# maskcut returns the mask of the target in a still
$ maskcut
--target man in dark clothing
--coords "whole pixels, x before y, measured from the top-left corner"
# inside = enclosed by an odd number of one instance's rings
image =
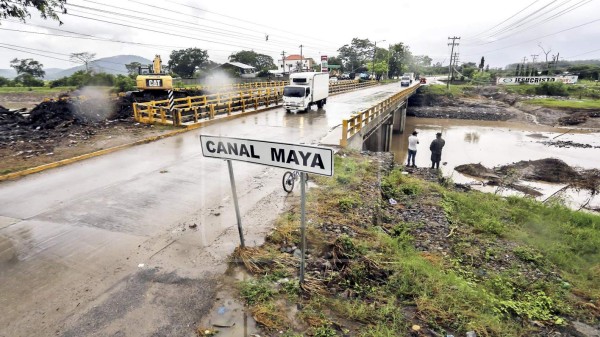
[[[445,141],[441,138],[442,134],[438,132],[436,135],[436,139],[432,141],[431,145],[430,146],[431,153],[432,169],[436,168],[439,169],[439,164],[441,160],[441,158],[442,150],[445,144]]]

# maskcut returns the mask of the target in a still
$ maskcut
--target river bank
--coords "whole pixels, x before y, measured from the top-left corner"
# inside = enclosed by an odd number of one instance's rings
[[[559,204],[547,205],[521,197],[503,197],[470,190],[428,169],[403,170],[394,164],[390,155],[344,153],[336,157],[334,178],[316,178],[316,187],[310,189],[307,208],[307,252],[306,283],[298,284],[299,240],[299,208],[294,207],[279,218],[273,231],[260,247],[235,250],[234,259],[254,275],[254,279],[239,283],[240,295],[247,303],[249,312],[267,336],[445,336],[449,334],[462,336],[471,331],[480,336],[594,336],[600,327],[600,289],[595,281],[600,275],[600,217],[570,210]]]
[[[509,121],[530,124],[539,124],[549,126],[575,126],[579,128],[600,130],[600,109],[596,108],[594,103],[587,108],[580,108],[582,100],[577,98],[561,97],[554,97],[541,95],[521,94],[499,86],[480,87],[472,86],[458,86],[447,92],[444,86],[434,85],[424,87],[415,95],[409,99],[407,115],[422,118],[436,118],[490,121]],[[551,102],[559,102],[571,104],[548,104]]]

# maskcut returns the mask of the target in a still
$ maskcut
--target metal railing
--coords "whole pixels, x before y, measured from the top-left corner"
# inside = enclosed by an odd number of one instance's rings
[[[181,87],[177,87],[174,89],[180,91],[191,90],[200,90],[212,92],[242,91],[249,89],[272,88],[282,87],[290,83],[286,81],[270,81],[268,82],[259,82],[239,83],[225,84],[205,85],[191,86]]]
[[[209,86],[197,87],[207,91],[221,89],[221,92],[199,96],[192,96],[174,99],[173,110],[169,110],[169,100],[159,100],[133,104],[134,119],[138,122],[151,124],[155,123],[167,125],[182,126],[192,125],[203,120],[211,120],[221,115],[230,115],[237,111],[244,112],[257,110],[263,107],[266,108],[274,105],[278,105],[282,102],[283,87],[288,83],[284,81],[276,82],[256,82],[241,84],[235,84],[228,86]],[[376,85],[377,81],[360,82],[356,80],[330,82],[330,94],[340,93]],[[233,91],[228,89],[238,86],[257,86],[257,88]],[[271,87],[264,87],[264,83],[270,83]]]
[[[398,103],[406,99],[416,91],[421,84],[417,84],[407,88],[386,99],[374,106],[358,113],[354,114],[349,118],[342,121],[342,136],[340,140],[340,147],[346,147],[350,138],[360,132],[362,129],[370,127],[370,124],[383,114],[388,113],[391,107],[396,107]]]
[[[257,110],[261,107],[266,107],[277,104],[281,100],[283,89],[282,88],[271,88],[219,93],[200,96],[192,96],[174,99],[174,105],[172,111],[169,110],[168,104],[169,100],[154,101],[133,104],[134,117],[136,121],[144,123],[157,123],[177,126],[186,125],[197,123],[202,119],[213,119],[218,115],[230,115],[235,111],[245,112],[248,110]]]

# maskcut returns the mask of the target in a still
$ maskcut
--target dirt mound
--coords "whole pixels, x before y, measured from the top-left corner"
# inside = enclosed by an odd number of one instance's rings
[[[534,180],[556,183],[569,183],[580,180],[581,178],[580,174],[560,159],[549,158],[531,161],[522,161],[512,164],[499,167],[497,171],[507,176],[516,170],[523,179]]]
[[[455,170],[463,174],[469,175],[475,177],[497,177],[492,170],[487,168],[479,163],[477,164],[466,164],[455,167]]]
[[[24,120],[25,120],[25,118],[22,113],[25,109],[15,110],[11,110],[6,108],[2,106],[0,106],[0,126],[7,124],[11,124],[18,123]]]
[[[567,125],[576,125],[585,123],[588,119],[589,118],[589,114],[585,112],[577,112],[570,115],[559,118],[558,121],[559,124],[564,126]]]
[[[518,184],[516,180],[520,179],[546,182],[567,184],[574,188],[588,190],[594,195],[600,191],[600,170],[595,169],[589,170],[576,169],[570,166],[561,160],[553,158],[547,158],[545,159],[530,161],[523,161],[490,169],[485,167],[480,164],[469,164],[457,166],[455,170],[459,172],[470,176],[487,179],[486,184],[494,186],[506,186],[530,195],[540,195],[540,193],[526,186]]]

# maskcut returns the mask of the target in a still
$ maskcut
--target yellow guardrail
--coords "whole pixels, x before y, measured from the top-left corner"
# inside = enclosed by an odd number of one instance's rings
[[[258,82],[248,83],[244,85],[259,87],[244,90],[228,91],[232,86],[221,87],[223,91],[217,93],[198,96],[192,96],[174,99],[174,106],[171,112],[168,106],[168,100],[160,100],[141,103],[133,103],[134,118],[137,122],[153,124],[154,123],[179,126],[197,123],[202,119],[213,119],[219,115],[229,115],[236,111],[245,112],[252,109],[257,110],[262,107],[267,107],[279,104],[283,94],[283,87],[289,82],[279,81],[277,82]],[[330,83],[330,94],[339,93],[376,85],[378,81],[369,81],[361,82],[357,80],[348,80]],[[202,86],[202,90],[209,91],[218,89],[218,86]]]
[[[136,121],[144,123],[155,123],[178,126],[196,123],[202,118],[213,119],[218,115],[223,114],[229,115],[235,111],[240,111],[244,112],[249,109],[257,109],[261,107],[266,107],[277,104],[281,99],[284,87],[276,88],[256,89],[241,91],[219,93],[200,96],[193,96],[174,99],[174,105],[171,112],[168,108],[169,100],[152,101],[144,103],[133,103],[134,118]]]
[[[193,86],[191,87],[178,87],[174,90],[201,90],[215,92],[238,91],[242,91],[247,89],[251,89],[270,88],[282,87],[290,83],[286,81],[267,81],[263,82],[236,83],[228,84],[206,85]]]
[[[350,91],[366,87],[373,86],[379,84],[379,82],[373,80],[371,81],[364,81],[362,82],[358,80],[341,80],[343,81],[330,82],[329,94],[332,94]]]
[[[417,84],[399,92],[370,108],[353,115],[349,118],[342,121],[342,136],[340,140],[340,146],[345,148],[348,144],[348,139],[358,133],[364,128],[368,128],[371,122],[375,121],[380,116],[389,112],[390,108],[397,106],[398,103],[406,99],[416,91],[421,84]]]

